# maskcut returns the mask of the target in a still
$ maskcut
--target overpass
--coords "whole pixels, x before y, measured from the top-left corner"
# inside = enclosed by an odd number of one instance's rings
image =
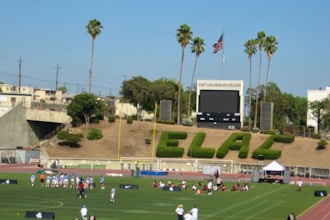
[[[40,146],[40,142],[42,138],[43,138],[55,130],[60,126],[66,125],[70,123],[72,119],[65,112],[59,111],[53,111],[45,109],[37,109],[25,108],[22,102],[12,107],[1,108],[0,121],[0,125],[2,129],[2,132],[0,132],[0,149],[16,149],[17,146],[21,146],[25,147],[30,146]]]
[[[25,109],[25,116],[26,120],[31,121],[49,122],[52,123],[70,123],[71,121],[71,117],[66,114],[66,112],[58,111],[54,111],[47,109],[27,109],[29,108]]]

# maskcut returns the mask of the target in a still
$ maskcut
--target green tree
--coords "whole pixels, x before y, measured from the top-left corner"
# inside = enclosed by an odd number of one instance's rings
[[[139,104],[142,108],[146,110],[150,110],[154,108],[154,95],[152,91],[152,83],[147,79],[141,76],[136,76],[138,77],[133,77],[129,80],[124,81],[120,93],[124,100],[125,101],[133,104],[136,106]]]
[[[249,120],[248,125],[250,131],[251,129],[251,124],[252,126],[251,119],[252,101],[252,57],[256,52],[257,49],[256,48],[257,43],[255,39],[249,39],[251,40],[247,40],[244,45],[245,49],[245,53],[248,55],[249,65],[249,102]]]
[[[62,91],[62,94],[65,94],[67,91],[67,87],[65,86],[61,86],[57,88],[58,91]]]
[[[154,96],[154,98],[157,102],[161,100],[171,100],[172,102],[172,120],[176,119],[176,110],[177,99],[176,99],[179,88],[179,87],[175,79],[171,79],[161,78],[157,80],[156,80],[152,83],[152,87]],[[182,105],[184,100],[182,98],[181,101],[181,105]]]
[[[326,134],[329,128],[329,121],[328,121],[330,118],[329,113],[330,115],[330,97],[329,97],[322,100],[317,100],[309,103],[309,107],[312,118],[316,121],[317,125],[317,132],[319,133],[324,132],[322,133]]]
[[[260,81],[261,75],[262,57],[262,49],[263,51],[266,35],[264,31],[260,31],[259,33],[258,31],[256,42],[257,42],[260,55],[259,64],[258,81],[256,91],[256,97],[255,102],[256,100],[255,111],[254,124],[254,128],[258,127],[257,126],[258,112],[258,105],[260,89]]]
[[[93,64],[94,54],[94,42],[96,38],[97,35],[101,34],[101,30],[103,27],[101,24],[101,22],[94,18],[95,19],[90,20],[86,27],[87,31],[90,35],[92,39],[92,43],[91,60],[91,64],[89,74],[89,93],[91,93],[92,81]]]
[[[267,87],[269,75],[270,67],[270,62],[272,58],[274,53],[276,52],[277,48],[277,46],[278,42],[277,42],[275,37],[271,35],[272,36],[267,36],[264,43],[264,49],[267,55],[268,59],[268,65],[267,69],[266,80],[264,88],[264,94],[263,100],[266,101]]]
[[[285,99],[279,87],[273,82],[269,82],[268,89],[269,87],[269,102],[273,102],[274,103],[273,116],[273,127],[281,130],[285,124],[287,120],[287,115],[285,115],[285,110],[286,104]],[[260,88],[263,89],[264,89],[264,85],[261,85]]]
[[[77,95],[76,95],[69,105],[67,107],[67,114],[72,117],[73,120],[80,122],[85,122],[86,127],[88,128],[89,126],[90,120],[93,116],[103,112],[104,110],[104,103],[103,101],[98,99],[94,94],[88,93],[82,93]]]
[[[181,86],[182,79],[182,75],[184,59],[184,54],[186,46],[189,44],[192,38],[192,36],[193,32],[191,31],[189,26],[186,24],[182,24],[178,30],[177,28],[177,32],[176,34],[177,40],[180,44],[182,49],[181,63],[180,68],[179,89],[178,91],[177,110],[177,124],[180,124],[181,120],[180,119],[181,111],[180,107],[181,99],[181,92],[182,84]]]
[[[308,106],[306,97],[296,97],[291,94],[285,93],[284,92],[283,96],[285,100],[284,107],[285,114],[292,123],[293,121],[294,125],[297,125],[302,126],[306,126],[306,118]]]
[[[194,38],[191,45],[192,45],[191,49],[192,53],[194,53],[196,54],[194,67],[192,75],[191,83],[190,88],[188,100],[188,104],[187,109],[188,109],[187,113],[187,117],[190,117],[191,106],[191,102],[192,90],[194,79],[197,64],[199,56],[205,51],[204,44],[205,46],[203,38],[197,37],[195,38]]]

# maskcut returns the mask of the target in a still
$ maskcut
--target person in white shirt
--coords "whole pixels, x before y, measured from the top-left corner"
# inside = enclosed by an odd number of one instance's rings
[[[212,180],[209,180],[208,185],[207,183],[208,195],[212,195],[213,184]]]
[[[114,204],[115,200],[115,189],[116,188],[112,187],[110,193],[110,202],[113,202]]]
[[[183,220],[183,215],[184,211],[182,203],[181,205],[180,203],[176,209],[175,208],[175,212],[177,215],[177,219],[179,220]]]
[[[81,216],[82,220],[87,220],[88,209],[87,209],[86,205],[83,205],[83,206],[80,211]]]
[[[184,216],[184,220],[192,220],[193,218],[191,213],[190,212],[186,212],[188,213],[184,214],[183,218]]]
[[[301,180],[302,179],[298,179],[297,184],[297,188],[298,186],[297,191],[301,191],[302,189],[302,184],[303,184]]]
[[[198,220],[198,210],[197,205],[193,205],[195,206],[191,209],[192,220]]]

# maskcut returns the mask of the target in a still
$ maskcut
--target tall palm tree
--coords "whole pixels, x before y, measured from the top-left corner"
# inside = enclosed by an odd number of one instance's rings
[[[268,59],[268,64],[267,71],[266,80],[264,88],[264,96],[263,100],[266,101],[267,86],[268,82],[269,73],[270,67],[270,62],[274,53],[276,52],[277,48],[277,46],[278,42],[277,42],[275,37],[271,35],[267,37],[265,41],[264,49],[267,55]]]
[[[191,41],[193,32],[191,31],[189,26],[186,24],[182,24],[178,30],[177,28],[176,38],[177,36],[177,41],[180,43],[182,50],[181,62],[180,71],[178,98],[177,103],[178,101],[177,108],[177,124],[180,124],[180,117],[181,113],[180,108],[181,96],[181,92],[182,84],[181,86],[182,76],[183,67],[184,57],[184,52],[186,47],[190,42]]]
[[[256,91],[256,98],[255,111],[254,124],[254,128],[256,128],[257,119],[258,115],[258,103],[260,88],[261,69],[262,59],[262,49],[264,48],[264,44],[266,37],[266,35],[264,31],[261,31],[257,33],[257,39],[256,39],[260,55],[259,66],[258,81]]]
[[[256,47],[257,43],[255,39],[249,39],[251,40],[247,40],[244,45],[245,49],[245,52],[248,56],[249,61],[250,65],[250,74],[249,97],[249,130],[251,129],[251,125],[252,125],[251,121],[251,117],[252,101],[252,56],[256,53],[257,49]]]
[[[90,35],[92,38],[92,45],[91,60],[91,64],[89,74],[89,93],[91,93],[92,81],[93,64],[94,52],[94,42],[96,38],[96,36],[100,34],[103,27],[101,24],[101,22],[94,18],[95,19],[90,20],[86,27],[87,31]]]
[[[194,67],[192,76],[190,89],[188,101],[188,106],[187,117],[191,116],[190,115],[191,105],[191,100],[192,90],[195,73],[198,60],[199,57],[205,50],[204,46],[205,44],[203,39],[199,37],[197,37],[193,39],[191,45],[192,45],[191,50],[191,52],[196,54]]]

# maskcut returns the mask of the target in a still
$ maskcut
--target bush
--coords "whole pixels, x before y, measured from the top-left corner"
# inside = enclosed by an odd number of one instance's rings
[[[164,124],[168,124],[173,125],[176,123],[174,121],[168,120],[157,120],[157,123]]]
[[[193,126],[193,121],[189,118],[184,118],[182,121],[182,125],[185,126]]]
[[[329,143],[325,142],[327,141],[323,139],[319,141],[318,144],[317,148],[315,149],[320,150],[321,150],[325,149],[327,144]]]
[[[67,130],[65,131],[59,131],[57,135],[57,138],[63,142],[71,146],[75,146],[83,137],[83,134],[79,133],[77,134],[73,134],[69,133],[69,131]]]
[[[102,131],[99,129],[95,128],[91,128],[88,133],[87,139],[88,138],[90,140],[97,140],[102,138],[103,136]]]
[[[127,124],[132,124],[133,122],[133,118],[131,117],[127,117]]]
[[[96,124],[100,123],[100,119],[96,117],[92,117],[94,118],[91,118],[90,123]]]
[[[260,131],[260,129],[256,127],[254,127],[253,129],[252,127],[252,132],[255,133],[259,133]]]
[[[288,134],[284,134],[282,135],[274,135],[274,141],[282,143],[292,143],[294,141],[295,137],[296,136]]]
[[[271,130],[262,130],[261,132],[262,134],[275,135],[275,131]]]
[[[250,132],[250,130],[248,126],[244,126],[242,127],[241,127],[240,131],[243,132]]]
[[[112,123],[115,122],[116,117],[112,115],[111,115],[109,116],[108,117],[108,122]]]

